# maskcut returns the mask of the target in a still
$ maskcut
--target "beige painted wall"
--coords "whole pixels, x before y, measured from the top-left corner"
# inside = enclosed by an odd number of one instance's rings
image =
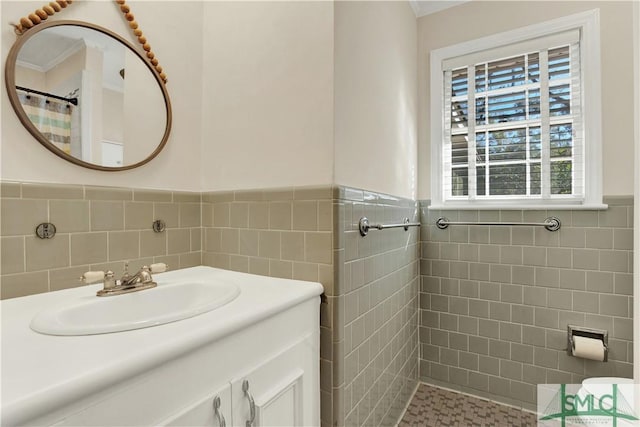
[[[5,95],[3,101],[2,179],[8,180],[126,186],[210,191],[231,189],[340,184],[408,197],[416,197],[417,156],[416,139],[416,18],[407,2],[221,2],[133,1],[131,7],[167,73],[174,116],[172,135],[164,151],[152,162],[137,170],[110,174],[82,169],[55,157],[36,143],[17,121]],[[131,34],[112,2],[78,2],[52,19],[80,19],[110,28],[131,41]],[[1,2],[2,16],[18,18],[40,6],[38,2]],[[2,29],[3,59],[15,38],[9,27]]]
[[[429,84],[430,74],[429,51],[438,48],[591,9],[599,8],[601,24],[602,98],[603,168],[604,172],[603,195],[633,195],[633,90],[633,64],[632,45],[633,39],[632,2],[587,1],[552,2],[530,1],[474,1],[441,12],[423,17],[418,20],[419,114],[419,199],[430,199],[430,127]]]
[[[83,91],[85,85],[84,81],[87,77],[86,87],[90,89],[84,92],[85,95],[88,91],[89,95],[80,100],[81,114],[83,109],[87,113],[86,108],[89,107],[88,114],[81,117],[81,127],[86,124],[84,117],[89,118],[90,128],[90,157],[88,157],[93,163],[102,164],[102,150],[103,128],[104,124],[102,120],[103,110],[103,86],[104,56],[100,48],[87,46],[85,50],[86,60],[83,68],[87,71],[83,73]]]
[[[103,87],[103,115],[102,119],[103,123],[103,139],[109,141],[123,143],[123,132],[124,116],[123,111],[124,101],[124,97],[122,92],[109,89]]]
[[[167,87],[170,94],[173,110],[173,126],[170,138],[165,148],[156,159],[144,166],[131,171],[112,173],[94,171],[78,167],[53,155],[36,141],[20,124],[4,91],[2,97],[1,164],[0,177],[4,180],[9,180],[96,185],[133,186],[140,188],[155,188],[200,191],[200,162],[202,78],[202,2],[180,1],[132,1],[128,2],[140,26],[167,73],[169,81]],[[62,12],[48,19],[82,20],[106,27],[138,45],[122,14],[116,4],[110,1],[87,1],[74,3]],[[11,26],[7,24],[18,20],[44,4],[40,1],[3,1],[0,4],[3,25],[0,31],[2,46],[2,69],[4,70],[6,57],[16,37]]]
[[[410,198],[417,197],[417,129],[416,118],[417,110],[416,17],[408,2],[365,2],[337,1],[335,8],[335,183]]]
[[[204,57],[202,147],[203,190],[217,190],[331,184],[333,175],[333,2],[204,2]]]
[[[45,91],[54,91],[69,78],[79,73],[83,70],[94,65],[99,66],[100,78],[102,77],[102,54],[94,48],[88,47],[82,47],[76,52],[66,58],[61,62],[49,70],[45,73],[46,85]]]
[[[45,73],[38,71],[34,70],[30,68],[20,66],[16,66],[16,85],[36,89],[34,90],[46,91],[46,77]]]
[[[124,111],[123,131],[125,144],[124,149],[124,164],[142,161],[147,156],[149,152],[155,150],[165,131],[164,126],[155,126],[151,124],[158,123],[164,125],[166,121],[166,113],[163,102],[163,96],[156,81],[152,79],[150,70],[132,52],[125,52],[125,63],[126,76],[124,83],[123,112]],[[126,143],[131,142],[145,141],[146,137],[155,143],[151,144]]]

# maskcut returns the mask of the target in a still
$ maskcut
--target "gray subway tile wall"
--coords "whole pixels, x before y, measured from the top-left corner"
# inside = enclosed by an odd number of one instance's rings
[[[321,422],[323,426],[391,425],[398,420],[416,385],[418,353],[418,335],[419,231],[389,230],[362,238],[357,230],[357,219],[365,214],[375,221],[398,221],[405,217],[418,220],[417,202],[351,188],[326,186],[315,187],[203,193],[203,211],[204,236],[203,264],[252,273],[320,282],[325,287],[325,298],[321,306]]]
[[[334,425],[363,426],[394,425],[399,419],[417,384],[419,343],[418,332],[419,244],[419,228],[410,228],[408,232],[402,229],[372,230],[366,238],[359,235],[358,226],[359,217],[366,216],[373,223],[399,223],[406,217],[413,222],[418,221],[419,215],[417,202],[351,188],[340,187],[334,206],[338,219],[334,234],[334,257],[336,269],[336,296],[343,301],[344,318],[334,325],[334,348],[345,358],[333,379]]]
[[[420,300],[420,379],[529,409],[535,409],[536,385],[540,383],[578,383],[590,376],[632,377],[632,301],[633,199],[629,197],[605,198],[610,207],[604,211],[441,211],[428,209],[429,201],[421,201],[421,277]],[[571,357],[566,354],[566,329],[569,324],[605,329],[609,332],[609,362],[605,363]],[[562,228],[556,232],[525,226],[452,226],[444,231],[435,227],[435,220],[442,215],[452,220],[479,221],[539,222],[551,215],[561,218]]]
[[[117,275],[123,271],[125,261],[129,260],[132,269],[155,262],[166,262],[173,268],[184,268],[201,264],[201,238],[200,193],[195,193],[88,186],[9,182],[1,182],[1,219],[0,242],[1,251],[0,280],[0,297],[4,299],[63,289],[82,285],[78,279],[84,271],[112,269]],[[42,222],[53,222],[58,232],[52,239],[42,240],[35,236],[35,227]],[[161,234],[152,232],[152,221],[163,218],[167,224],[167,230]]]
[[[326,297],[321,305],[321,358],[320,362],[321,378],[321,414],[323,425],[332,426],[333,412],[332,378],[341,363],[334,363],[335,357],[341,357],[340,350],[333,347],[334,313],[337,309],[334,289],[333,230],[334,224],[333,207],[334,187],[316,187],[210,192],[203,193],[202,205],[203,243],[203,265],[268,276],[319,282],[323,285]]]
[[[128,258],[132,265],[163,261],[175,268],[204,264],[249,273],[321,282],[325,289],[321,310],[321,421],[323,426],[393,425],[399,418],[419,379],[531,409],[535,400],[535,384],[547,382],[579,382],[583,377],[599,375],[631,376],[632,370],[632,198],[607,198],[608,211],[428,211],[427,204],[347,187],[315,187],[197,193],[102,187],[1,182],[2,199],[0,289],[2,299],[78,286],[77,278],[86,270],[109,269],[119,272]],[[610,360],[607,364],[568,357],[564,352],[567,323],[609,330]],[[443,231],[436,228],[433,221],[442,214],[455,221],[538,221],[552,214],[562,219],[562,229],[554,234],[535,227],[453,226]],[[360,237],[356,222],[365,215],[374,223],[400,222],[404,217],[423,223],[422,228],[374,230],[366,237]],[[52,220],[59,228],[55,238],[45,242],[33,236],[35,224]],[[161,218],[168,224],[165,233],[153,233],[150,222]]]
[[[332,239],[332,217],[326,213],[331,212],[333,192],[331,186],[325,187],[272,189],[262,190],[246,190],[230,192],[204,192],[202,205],[204,234],[203,261],[205,265],[251,273],[306,280],[319,281],[323,284],[328,296],[333,286]]]

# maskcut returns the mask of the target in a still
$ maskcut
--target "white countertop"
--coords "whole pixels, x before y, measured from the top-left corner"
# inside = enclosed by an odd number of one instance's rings
[[[78,336],[54,336],[37,333],[30,329],[29,325],[33,317],[43,309],[94,294],[102,285],[93,285],[1,301],[0,306],[2,322],[1,379],[2,425],[14,425],[44,414],[176,357],[202,345],[216,340],[321,294],[324,288],[318,283],[272,278],[200,266],[153,275],[159,287],[174,280],[211,280],[235,283],[242,291],[237,298],[223,307],[188,319],[153,327],[109,334]]]

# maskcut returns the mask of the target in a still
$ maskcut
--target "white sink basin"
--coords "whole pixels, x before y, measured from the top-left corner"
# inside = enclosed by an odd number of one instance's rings
[[[56,335],[90,335],[124,331],[155,326],[188,318],[216,309],[232,301],[239,295],[240,291],[236,284],[228,283],[187,282],[172,284],[159,284],[158,287],[122,295],[105,297],[90,296],[72,301],[65,305],[46,309],[34,317],[30,325],[32,329],[43,334]]]

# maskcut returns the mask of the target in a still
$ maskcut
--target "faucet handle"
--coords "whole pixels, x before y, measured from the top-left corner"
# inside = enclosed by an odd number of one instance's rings
[[[146,284],[148,283],[152,283],[153,279],[152,280],[151,272],[148,266],[143,266],[139,272],[136,274],[140,277],[139,278],[140,283]]]
[[[150,265],[149,268],[152,273],[161,273],[167,271],[169,267],[166,263],[156,263]]]
[[[105,272],[103,271],[86,271],[79,279],[79,281],[88,284],[99,282],[105,280]]]
[[[109,289],[113,288],[117,285],[115,277],[115,274],[110,270],[109,270],[105,273],[104,278],[104,289]]]

